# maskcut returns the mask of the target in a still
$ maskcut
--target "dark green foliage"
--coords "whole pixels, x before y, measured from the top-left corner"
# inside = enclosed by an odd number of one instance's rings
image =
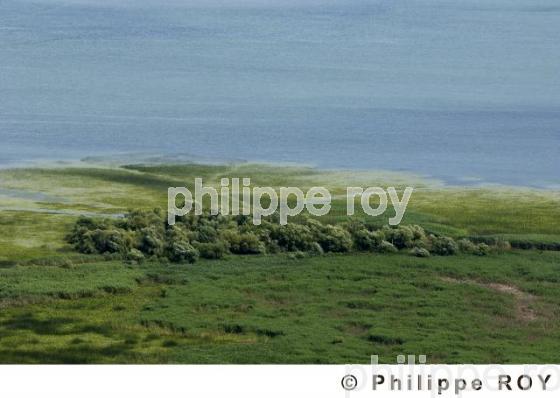
[[[383,230],[386,240],[392,244],[398,249],[402,249],[406,248],[411,247],[413,243],[414,237],[412,230],[405,226],[403,226],[396,228],[392,228],[385,226]]]
[[[460,239],[457,243],[459,250],[464,253],[469,253],[471,254],[475,252],[476,248],[476,244],[471,241],[467,239]]]
[[[493,249],[498,252],[503,252],[512,249],[508,242],[500,239],[495,241],[495,245],[491,247],[487,244],[483,242],[476,244],[471,241],[467,239],[462,239],[457,242],[460,251],[464,253],[472,254],[481,256],[488,255]]]
[[[80,217],[76,222],[70,232],[66,237],[67,241],[72,244],[79,252],[87,254],[102,253],[98,251],[94,237],[94,232],[105,230],[108,226],[104,221],[96,220],[92,218]]]
[[[352,248],[352,241],[350,233],[340,226],[326,225],[316,231],[317,242],[325,252],[349,252]]]
[[[93,231],[89,231],[86,233],[82,242],[90,253],[98,253],[102,254],[107,253],[125,253],[131,248],[131,242],[128,236],[122,231],[113,229],[102,230],[98,229]],[[90,249],[94,248],[93,251]]]
[[[390,253],[409,248],[412,255],[426,257],[432,253],[438,255],[452,255],[461,252],[477,255],[487,255],[491,250],[504,251],[510,248],[508,241],[496,240],[492,247],[482,242],[475,244],[471,240],[463,239],[456,243],[452,238],[432,235],[428,237],[422,227],[415,225],[377,228],[359,221],[352,221],[335,225],[324,224],[308,217],[302,217],[296,222],[280,226],[277,215],[265,218],[260,226],[253,225],[249,216],[229,216],[205,214],[198,216],[191,214],[181,218],[175,226],[169,226],[163,213],[158,209],[150,211],[132,211],[120,220],[96,220],[80,217],[66,238],[77,251],[86,254],[101,254],[110,259],[122,259],[138,263],[145,258],[160,258],[175,262],[194,262],[199,256],[208,259],[220,259],[230,253],[240,255],[287,252],[294,253],[294,257],[327,253],[345,253],[355,250],[382,253]]]
[[[207,243],[199,243],[195,245],[196,249],[200,252],[200,257],[208,259],[220,259],[224,257],[229,252],[228,245],[222,241]]]
[[[365,251],[382,252],[394,252],[396,250],[408,248],[426,248],[428,241],[424,229],[416,225],[392,227],[386,226],[378,230],[372,230],[368,228],[362,223],[358,223],[352,222],[347,227],[352,236],[356,249]]]
[[[164,215],[160,209],[154,209],[153,211],[133,210],[125,215],[124,219],[120,220],[116,222],[117,227],[127,230],[132,231],[137,231],[149,227],[156,225],[161,225],[164,219]]]
[[[484,256],[489,254],[491,250],[489,245],[488,247],[488,245],[484,243],[479,243],[481,244],[478,244],[473,252],[473,254],[481,256]]]
[[[314,242],[311,246],[309,250],[309,254],[314,255],[320,255],[324,254],[324,250],[322,249],[321,245],[316,242]]]
[[[394,245],[398,249],[410,248],[416,246],[424,246],[426,239],[426,235],[424,229],[421,227],[416,225],[392,227],[385,226],[382,230],[386,240]]]
[[[539,242],[529,241],[520,239],[516,239],[511,241],[511,246],[515,248],[526,249],[549,250],[556,251],[560,251],[560,242]]]
[[[274,241],[282,248],[288,251],[305,251],[310,250],[315,240],[312,232],[308,226],[292,223],[291,223],[284,226],[278,225],[273,225],[272,224],[269,237]]]
[[[428,257],[430,256],[430,252],[427,249],[423,248],[415,247],[410,251],[411,255],[418,257]]]
[[[160,232],[154,227],[146,227],[139,232],[137,249],[143,253],[149,256],[156,256],[158,257],[162,255],[164,247],[164,243],[163,238]]]
[[[194,248],[191,244],[185,241],[179,241],[170,243],[166,250],[167,257],[170,261],[175,262],[186,262],[191,263],[195,262],[199,258],[199,254],[198,250]]]
[[[216,228],[210,225],[202,225],[197,229],[196,233],[195,238],[196,236],[196,241],[203,243],[207,243],[215,241],[217,239],[218,235]]]
[[[398,250],[393,244],[387,241],[382,241],[379,247],[378,251],[381,253],[396,253]]]
[[[438,237],[431,235],[431,252],[437,255],[442,255],[442,256],[458,254],[459,248],[456,242],[452,238],[448,237]]]
[[[264,253],[266,249],[264,245],[255,234],[251,233],[238,233],[234,231],[226,231],[223,236],[226,241],[228,242],[231,252],[235,254],[259,254]]]
[[[370,231],[364,228],[356,231],[353,233],[353,237],[355,245],[358,250],[371,251],[378,251],[379,248],[383,240],[384,236],[381,231]]]
[[[140,251],[140,250],[132,248],[127,254],[126,259],[132,262],[142,262],[145,258],[144,254]]]

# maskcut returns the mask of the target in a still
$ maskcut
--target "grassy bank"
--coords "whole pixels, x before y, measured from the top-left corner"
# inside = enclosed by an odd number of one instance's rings
[[[294,260],[285,256],[234,258],[216,261],[204,261],[187,267],[151,264],[128,268],[116,263],[87,264],[68,269],[57,267],[18,267],[2,270],[2,298],[0,362],[225,363],[330,363],[367,362],[370,354],[378,354],[386,361],[394,361],[398,353],[425,353],[431,362],[490,363],[557,362],[560,337],[560,300],[557,295],[560,253],[523,252],[485,257],[463,257],[420,259],[402,255],[334,255]],[[498,289],[499,284],[516,286],[528,295],[528,300]],[[526,304],[531,318],[519,308]]]

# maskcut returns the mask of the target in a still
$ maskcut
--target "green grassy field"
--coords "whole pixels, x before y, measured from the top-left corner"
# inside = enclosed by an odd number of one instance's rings
[[[417,258],[403,254],[364,254],[328,255],[296,259],[284,254],[260,256],[231,256],[219,261],[202,260],[192,265],[170,265],[149,261],[136,266],[75,253],[63,240],[79,214],[119,215],[131,208],[166,208],[167,186],[191,186],[195,176],[216,184],[221,177],[250,177],[256,186],[326,186],[335,194],[342,194],[346,185],[416,187],[403,222],[422,225],[431,231],[452,236],[497,236],[534,242],[560,242],[560,196],[557,192],[501,187],[469,188],[448,187],[412,176],[385,173],[332,172],[300,167],[245,165],[212,166],[188,165],[107,167],[83,166],[0,171],[0,363],[367,363],[371,354],[378,354],[386,362],[394,362],[397,354],[426,354],[430,362],[469,363],[511,363],[560,362],[560,251],[514,250],[482,257],[468,256]],[[345,202],[337,197],[325,222],[345,221]]]

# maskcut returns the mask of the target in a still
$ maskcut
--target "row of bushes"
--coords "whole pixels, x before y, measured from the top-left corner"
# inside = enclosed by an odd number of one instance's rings
[[[509,241],[511,248],[526,250],[532,250],[555,251],[560,251],[560,242],[551,242],[532,240],[526,239],[516,238]],[[500,237],[492,236],[474,236],[468,238],[474,242],[483,243],[490,245],[499,245],[504,241]]]
[[[148,211],[132,211],[120,220],[105,220],[83,217],[76,222],[67,239],[78,252],[88,254],[103,254],[139,262],[146,258],[164,258],[174,262],[195,262],[197,258],[218,259],[230,254],[243,255],[286,252],[319,255],[326,252],[341,253],[355,251],[386,253],[408,250],[413,256],[424,257],[432,255],[453,255],[461,252],[484,256],[494,249],[508,249],[507,242],[491,245],[466,239],[456,241],[449,237],[430,234],[418,225],[376,228],[359,221],[353,221],[337,225],[328,225],[310,218],[304,218],[283,226],[278,223],[277,216],[268,217],[258,226],[252,225],[250,216],[192,215],[181,217],[173,227],[166,223],[166,215],[160,210]]]

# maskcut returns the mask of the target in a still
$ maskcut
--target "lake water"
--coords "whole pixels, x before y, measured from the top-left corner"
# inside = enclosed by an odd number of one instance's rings
[[[40,0],[35,2],[0,0],[0,165],[10,165],[36,159],[72,159],[93,155],[148,153],[183,156],[194,159],[283,161],[311,164],[326,168],[384,169],[410,171],[456,183],[488,182],[543,187],[560,186],[560,5],[557,0],[403,1],[328,1],[312,0],[192,1]]]

